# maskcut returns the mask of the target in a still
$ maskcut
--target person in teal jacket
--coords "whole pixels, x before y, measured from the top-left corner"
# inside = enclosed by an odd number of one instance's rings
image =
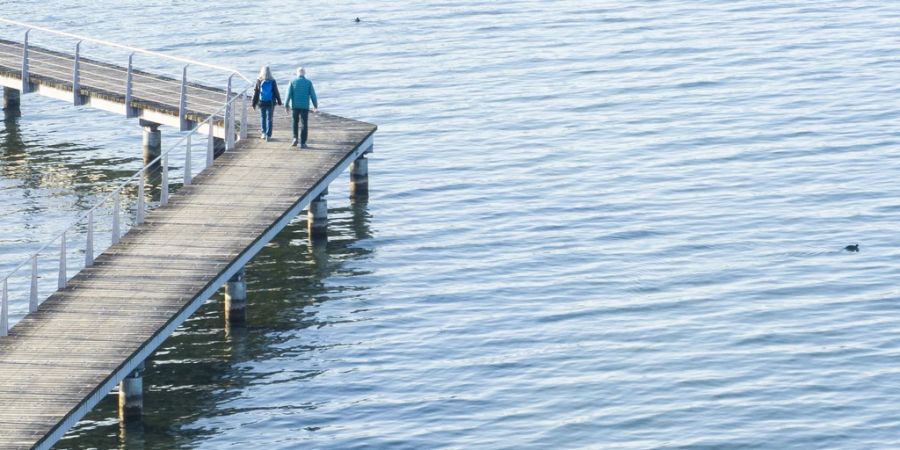
[[[298,122],[302,120],[302,132],[300,135],[300,148],[307,148],[308,128],[308,114],[310,110],[310,100],[313,106],[311,110],[315,113],[318,107],[316,94],[312,82],[305,78],[305,69],[301,67],[296,70],[296,77],[290,84],[285,103],[285,109],[292,112],[293,139],[292,146],[297,146],[298,142]]]

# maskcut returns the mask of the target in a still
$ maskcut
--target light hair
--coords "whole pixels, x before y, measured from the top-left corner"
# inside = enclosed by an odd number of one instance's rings
[[[303,67],[298,67],[296,70],[296,76],[300,76],[305,75],[305,68]]]
[[[262,66],[259,73],[258,80],[273,80],[274,78],[269,67],[270,66],[264,65],[266,66]]]

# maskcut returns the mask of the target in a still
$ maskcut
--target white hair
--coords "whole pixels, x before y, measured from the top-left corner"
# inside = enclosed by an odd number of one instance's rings
[[[296,76],[300,76],[305,75],[305,71],[304,67],[298,67],[296,70]]]
[[[266,65],[261,67],[258,77],[259,80],[273,80],[274,78],[269,67],[269,66]]]

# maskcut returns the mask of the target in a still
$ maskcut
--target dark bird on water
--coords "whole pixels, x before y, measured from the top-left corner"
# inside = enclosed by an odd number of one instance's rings
[[[355,20],[356,24],[357,23],[361,22],[360,18],[358,16]]]
[[[844,248],[846,251],[853,252],[858,252],[859,250],[859,244],[857,243],[858,244],[848,245]]]

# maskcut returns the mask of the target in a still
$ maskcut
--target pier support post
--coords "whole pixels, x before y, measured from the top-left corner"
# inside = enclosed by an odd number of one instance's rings
[[[217,158],[226,151],[226,144],[225,139],[216,137],[214,137],[214,158]]]
[[[142,153],[143,159],[145,165],[152,161],[161,155],[162,150],[161,143],[161,134],[159,130],[159,124],[142,120],[139,122],[143,129]]]
[[[309,238],[314,241],[327,239],[327,202],[325,198],[328,192],[326,189],[309,204],[308,211],[308,222]]]
[[[128,421],[141,418],[143,414],[143,374],[145,366],[143,362],[119,383],[119,416],[121,420]]]
[[[359,200],[367,199],[369,194],[368,185],[368,161],[363,154],[350,165],[350,192],[351,198]]]
[[[3,101],[2,108],[4,112],[5,118],[9,119],[19,117],[21,116],[20,103],[20,91],[12,88],[4,87],[3,90]]]
[[[246,317],[246,308],[247,294],[245,276],[245,270],[241,269],[226,283],[225,290],[225,313],[226,321],[230,323],[241,323],[245,321]]]

